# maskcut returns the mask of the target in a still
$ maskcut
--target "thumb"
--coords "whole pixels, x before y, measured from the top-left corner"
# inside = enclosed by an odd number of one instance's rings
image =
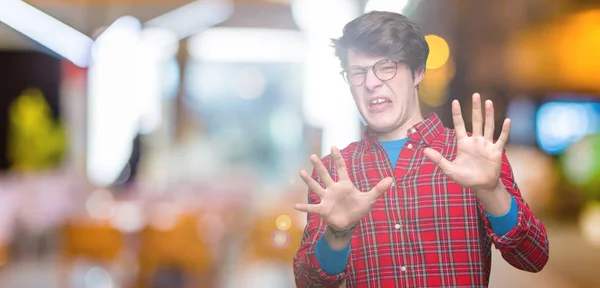
[[[305,204],[295,204],[294,208],[298,211],[308,213],[316,214],[320,214],[320,210],[318,205],[314,204],[309,204],[303,203]]]
[[[373,196],[374,200],[378,199],[378,198],[390,188],[394,180],[390,177],[386,177],[377,184],[369,193]]]
[[[433,149],[429,148],[425,148],[424,151],[425,156],[427,157],[435,164],[445,173],[448,173],[450,169],[451,163],[446,159],[437,151]]]

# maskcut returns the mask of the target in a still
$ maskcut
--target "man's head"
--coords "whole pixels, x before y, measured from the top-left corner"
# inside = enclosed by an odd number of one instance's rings
[[[407,128],[420,120],[421,116],[419,106],[417,87],[423,78],[424,74],[426,61],[429,53],[429,47],[420,28],[403,15],[396,13],[376,11],[364,14],[348,23],[344,28],[342,37],[333,40],[333,45],[337,56],[340,60],[343,70],[342,74],[348,83],[359,111],[370,127],[381,134],[394,138],[406,131],[400,131]]]

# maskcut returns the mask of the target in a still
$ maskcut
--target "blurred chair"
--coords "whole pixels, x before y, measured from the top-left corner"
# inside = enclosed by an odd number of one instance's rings
[[[141,232],[140,238],[139,257],[139,269],[138,288],[152,287],[152,280],[157,272],[166,269],[183,271],[186,284],[187,283],[186,287],[214,287],[215,274],[211,251],[211,247],[202,241],[198,234],[202,227],[198,221],[198,216],[191,213],[179,214],[174,224],[166,229],[158,229],[151,225],[146,226]]]
[[[88,220],[90,221],[71,221],[65,224],[62,229],[61,272],[59,287],[67,287],[67,277],[75,261],[81,259],[87,259],[108,267],[114,264],[124,247],[125,238],[121,231],[111,226],[108,221]]]

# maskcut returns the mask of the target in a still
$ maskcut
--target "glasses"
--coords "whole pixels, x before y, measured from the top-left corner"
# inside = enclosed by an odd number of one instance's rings
[[[365,67],[361,67],[353,66],[343,70],[341,73],[344,79],[349,85],[354,86],[360,86],[365,82],[367,73],[369,69],[372,69],[374,74],[378,79],[382,81],[386,81],[391,79],[395,77],[397,72],[397,66],[399,61],[385,59],[379,61],[372,66]]]

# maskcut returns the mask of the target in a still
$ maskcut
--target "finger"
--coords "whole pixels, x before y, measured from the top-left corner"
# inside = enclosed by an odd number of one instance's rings
[[[309,175],[307,171],[303,170],[301,171],[300,172],[300,176],[309,189],[314,192],[317,196],[322,197],[320,198],[324,197],[325,191],[321,185],[314,179]]]
[[[486,115],[485,122],[485,126],[484,135],[485,139],[491,142],[493,141],[494,135],[495,124],[494,121],[494,109],[493,104],[491,100],[487,100],[485,103],[485,111]]]
[[[459,139],[467,136],[466,132],[465,125],[461,110],[460,104],[458,100],[453,100],[452,105],[452,114],[454,126],[456,133],[457,138]]]
[[[335,164],[338,178],[338,180],[348,180],[349,178],[346,165],[341,153],[337,147],[333,146],[331,149],[331,154]]]
[[[451,163],[446,159],[437,151],[433,149],[429,148],[425,148],[424,151],[425,156],[429,158],[435,164],[446,174],[448,174],[451,170]]]
[[[482,119],[481,102],[480,96],[478,93],[474,93],[472,99],[472,124],[473,130],[472,132],[473,136],[482,136]]]
[[[390,188],[393,183],[393,178],[389,177],[385,177],[387,178],[382,179],[376,186],[369,191],[369,194],[372,195],[372,200],[375,201]]]
[[[305,204],[295,204],[294,208],[298,211],[302,212],[318,214],[320,215],[320,208],[319,204],[307,204],[303,203]]]
[[[508,118],[504,120],[501,133],[498,140],[497,140],[495,144],[500,150],[504,149],[504,147],[508,139],[510,131],[511,122],[512,121]]]
[[[321,160],[315,155],[313,155],[315,154],[311,155],[310,159],[318,175],[325,186],[328,187],[334,183],[327,169],[323,164]]]

